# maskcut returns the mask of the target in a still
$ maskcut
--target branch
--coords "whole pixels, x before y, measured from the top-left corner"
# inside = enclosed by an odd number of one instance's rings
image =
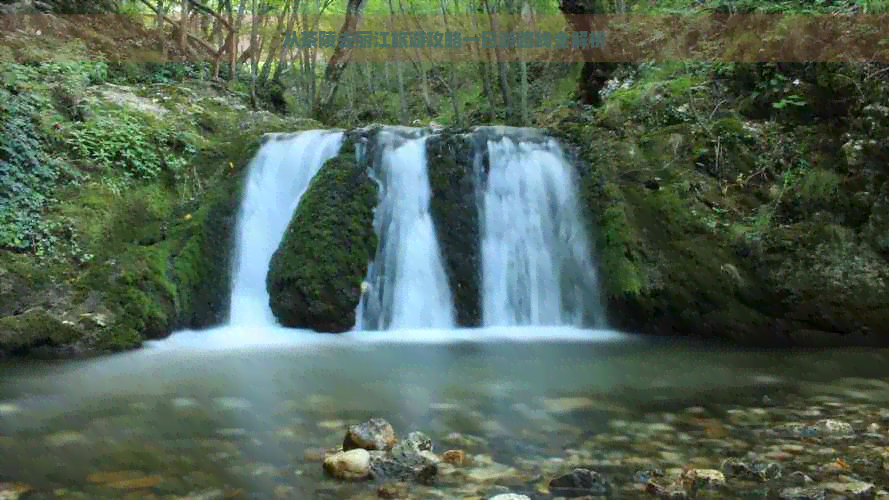
[[[225,48],[225,43],[222,48],[218,50],[212,47],[203,40],[189,32],[186,32],[186,36],[190,39],[189,40],[198,44],[210,54],[216,57],[219,55],[220,51]],[[165,15],[162,15],[158,9],[147,0],[139,0],[152,9],[157,15],[161,16],[163,20],[173,25],[175,29],[179,29],[179,23]],[[229,27],[230,33],[233,31],[227,22],[225,26]]]

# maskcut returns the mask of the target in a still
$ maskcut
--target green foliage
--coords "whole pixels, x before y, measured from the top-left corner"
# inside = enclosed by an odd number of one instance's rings
[[[195,153],[194,147],[184,140],[181,133],[164,127],[152,126],[147,118],[119,109],[114,109],[103,114],[94,116],[86,122],[74,124],[66,141],[80,162],[93,167],[97,167],[114,176],[120,176],[126,180],[135,179],[150,181],[157,179],[165,167],[174,173],[179,172]]]
[[[771,204],[759,206],[752,214],[745,217],[740,221],[729,228],[729,232],[736,241],[757,244],[761,244],[763,236],[771,226],[773,220],[775,215],[775,207]]]
[[[37,89],[53,83],[61,84],[73,91],[84,87],[88,85],[100,83],[106,80],[108,76],[108,64],[104,62],[85,62],[81,63],[65,62],[52,62],[19,64],[0,62],[0,79],[7,88],[14,88],[21,91]]]
[[[73,182],[79,181],[79,174],[67,168],[66,164],[48,154],[33,116],[40,108],[39,99],[27,94],[15,94],[0,88],[0,247],[19,251],[32,250],[42,254],[50,252],[53,241],[53,229],[42,218],[43,209],[53,200],[51,194],[56,183],[64,179]]]
[[[22,64],[0,63],[0,247],[17,251],[28,251],[42,257],[60,258],[74,256],[84,262],[93,256],[81,250],[76,241],[76,234],[66,220],[45,217],[46,209],[54,203],[54,194],[58,186],[78,187],[85,176],[60,157],[50,154],[53,144],[48,134],[55,132],[50,125],[63,118],[55,111],[49,88],[65,88],[74,95],[87,85],[101,81],[106,75],[107,65],[103,63],[54,63]],[[66,253],[59,252],[62,242],[67,244]]]
[[[112,63],[107,70],[109,79],[116,82],[130,84],[134,83],[153,84],[167,84],[179,82],[190,79],[197,79],[201,80],[208,79],[211,75],[211,65],[207,63],[151,63]],[[223,64],[220,68],[220,77],[225,78],[229,75],[227,68]]]
[[[637,294],[642,291],[642,279],[637,265],[630,261],[627,256],[634,243],[633,229],[628,219],[625,208],[622,204],[614,204],[605,209],[599,222],[601,232],[599,242],[602,261],[602,269],[608,288],[612,293]]]
[[[834,172],[820,168],[808,170],[804,173],[799,181],[799,191],[798,195],[804,200],[809,201],[827,201],[833,198],[838,192],[843,180],[842,177]]]
[[[642,66],[635,75],[620,87],[611,91],[606,99],[605,113],[613,118],[621,117],[641,125],[647,129],[653,129],[692,122],[696,119],[694,112],[710,114],[711,109],[703,109],[703,98],[707,89],[705,75],[693,68],[683,65],[670,64],[656,67]],[[699,100],[697,106],[702,108],[691,107],[688,103],[691,99]]]

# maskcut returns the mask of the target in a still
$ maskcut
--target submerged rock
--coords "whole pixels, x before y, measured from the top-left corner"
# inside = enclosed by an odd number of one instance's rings
[[[325,457],[323,464],[324,471],[337,479],[350,480],[364,479],[368,477],[371,466],[371,456],[368,451],[360,448],[356,448],[348,451],[341,451]]]
[[[370,478],[380,482],[392,481],[401,482],[415,482],[426,485],[434,484],[439,472],[438,465],[442,460],[432,452],[432,443],[430,438],[422,432],[412,432],[403,440],[397,442],[393,428],[384,418],[374,418],[362,423],[351,426],[344,437],[343,451],[338,451],[324,459],[324,469],[333,476],[340,479]]]
[[[371,466],[371,475],[379,480],[415,481],[421,484],[428,485],[434,484],[439,471],[438,466],[440,459],[432,451],[431,439],[422,432],[412,432],[405,439],[400,441],[386,454],[380,454]]]
[[[570,473],[557,477],[550,481],[549,486],[551,493],[555,496],[570,498],[588,496],[601,496],[609,494],[611,490],[611,486],[599,473],[583,468],[577,468]]]
[[[466,458],[465,452],[462,450],[451,449],[453,450],[448,450],[442,453],[441,458],[443,462],[455,465],[461,465],[465,462]]]
[[[368,450],[386,450],[390,449],[395,445],[396,441],[394,430],[390,423],[381,418],[375,418],[366,422],[351,426],[346,434],[343,444],[343,450],[350,450],[356,448],[362,448]]]
[[[785,488],[779,492],[778,497],[781,500],[824,500],[826,496],[824,488],[822,487],[812,486],[814,487],[797,487]]]

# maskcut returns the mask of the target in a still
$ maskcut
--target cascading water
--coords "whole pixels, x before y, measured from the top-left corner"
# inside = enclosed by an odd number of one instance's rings
[[[475,181],[480,223],[480,298],[484,327],[543,326],[604,326],[599,308],[595,266],[579,209],[572,166],[555,140],[521,129],[482,127],[465,138],[475,144]],[[358,164],[367,169],[379,186],[379,201],[373,220],[379,240],[374,260],[369,263],[360,301],[357,307],[355,331],[400,330],[402,338],[424,339],[435,334],[432,328],[454,340],[464,333],[456,332],[455,307],[430,207],[432,195],[427,164],[427,140],[435,131],[401,127],[383,127],[371,136],[354,138]],[[177,332],[173,339],[150,343],[159,347],[174,348],[178,345],[224,346],[289,342],[299,335],[302,342],[309,340],[304,333],[279,327],[270,307],[266,281],[270,260],[280,243],[303,193],[324,163],[338,154],[346,137],[345,132],[316,130],[289,135],[277,135],[264,143],[249,167],[237,224],[229,324],[215,330],[211,337],[192,331]],[[472,335],[514,337],[545,334],[541,331],[487,328]],[[354,342],[357,338],[347,334],[338,338]]]
[[[276,325],[269,303],[266,281],[270,261],[283,236],[302,195],[321,166],[339,152],[345,135],[340,131],[311,130],[285,138],[273,138],[264,144],[250,164],[238,220],[229,324],[259,326]]]
[[[427,173],[426,136],[407,137],[384,130],[379,133],[376,139],[381,148],[379,158],[372,158],[374,175],[380,187],[381,199],[375,213],[375,228],[380,239],[376,257],[368,267],[367,288],[358,306],[356,330],[377,330],[419,328],[451,328],[455,326],[453,304],[432,219],[429,210],[431,191]]]
[[[502,137],[487,140],[488,172],[485,177],[481,153],[475,157],[478,180],[482,244],[482,297],[483,325],[488,326],[553,325],[578,326],[590,322],[602,328],[602,313],[598,310],[598,287],[591,246],[581,219],[573,169],[555,139],[530,140]]]

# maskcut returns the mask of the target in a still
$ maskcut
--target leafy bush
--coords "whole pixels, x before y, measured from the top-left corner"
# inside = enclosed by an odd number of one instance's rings
[[[212,76],[212,64],[205,62],[182,63],[174,62],[165,62],[161,63],[150,62],[146,63],[114,63],[109,66],[108,75],[110,80],[123,84],[141,83],[146,84],[169,84],[192,79],[207,80]],[[221,64],[219,70],[219,78],[228,79],[230,73],[228,65]],[[249,79],[249,73],[244,73],[244,68],[238,68],[239,77]]]
[[[194,148],[177,131],[150,123],[147,118],[122,110],[118,109],[95,115],[85,122],[74,124],[66,141],[81,163],[98,168],[116,177],[121,175],[125,180],[136,179],[150,181],[158,178],[164,168],[175,174],[188,162],[188,158],[195,153]]]
[[[41,217],[42,210],[51,199],[52,187],[66,176],[76,182],[78,174],[68,169],[64,163],[50,156],[44,148],[38,128],[32,119],[39,106],[38,100],[27,94],[13,94],[5,89],[0,89],[0,248],[8,248],[16,250],[49,250],[40,245],[51,240],[52,229]]]

